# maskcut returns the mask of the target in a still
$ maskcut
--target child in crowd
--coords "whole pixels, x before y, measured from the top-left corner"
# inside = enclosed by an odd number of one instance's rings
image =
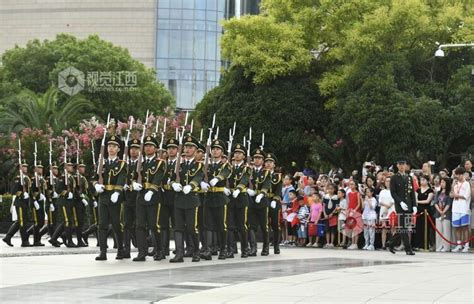
[[[367,187],[365,190],[365,195],[362,218],[364,223],[364,231],[365,245],[362,250],[375,250],[374,244],[375,240],[375,224],[377,216],[375,209],[377,204],[377,200],[373,197],[375,190],[371,187]]]
[[[360,212],[361,207],[362,203],[362,199],[360,194],[358,190],[358,186],[356,181],[355,179],[351,179],[349,183],[349,189],[347,192],[347,201],[348,205],[347,210],[347,214],[349,214],[350,210],[353,210],[357,212]],[[357,244],[358,240],[358,234],[354,233],[353,234],[351,230],[346,230],[346,233],[351,236],[352,241],[350,246],[346,249],[353,250],[358,248]]]
[[[293,178],[291,175],[286,175],[283,180],[282,195],[282,216],[284,229],[282,229],[282,234],[281,238],[282,240],[282,244],[280,245],[284,245],[288,244],[288,234],[287,209],[291,207],[290,191],[295,189],[293,185],[292,186]]]
[[[336,185],[331,183],[327,185],[326,189],[327,193],[325,195],[323,199],[324,209],[324,214],[326,221],[326,243],[324,248],[334,248],[334,241],[337,228],[337,218],[338,220],[336,208],[339,203],[338,195],[337,197],[336,192]]]
[[[295,245],[296,235],[296,230],[292,225],[292,221],[297,214],[299,208],[297,198],[297,192],[294,190],[290,190],[288,194],[289,199],[290,203],[286,211],[287,233],[286,244],[291,245]]]
[[[298,201],[299,205],[298,214],[297,212],[297,217],[299,221],[297,235],[298,233],[298,242],[299,246],[305,246],[307,235],[307,225],[309,217],[310,214],[309,209],[304,200],[305,199],[299,199]]]
[[[321,197],[318,193],[314,193],[310,198],[310,212],[309,223],[311,223],[317,225],[322,213],[323,209],[322,200],[321,202]],[[307,247],[318,247],[319,239],[319,235],[315,237],[311,236],[307,245]]]
[[[344,223],[346,219],[347,206],[347,202],[345,198],[346,194],[345,190],[341,188],[342,189],[339,189],[337,193],[339,201],[339,205],[337,208],[339,213],[338,216],[338,230],[339,232],[343,230],[344,228]],[[346,236],[345,233],[342,233],[342,239],[338,246],[345,248],[347,248],[346,240]]]
[[[471,192],[470,183],[466,181],[465,170],[463,167],[455,168],[454,174],[456,179],[453,185],[450,195],[453,199],[452,208],[452,223],[457,241],[457,246],[451,252],[469,252],[469,241],[462,245],[462,241],[469,239],[470,219],[470,212]]]

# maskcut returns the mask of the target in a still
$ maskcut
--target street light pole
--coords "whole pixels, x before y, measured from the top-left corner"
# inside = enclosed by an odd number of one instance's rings
[[[445,55],[443,48],[463,47],[474,47],[474,43],[463,43],[459,44],[442,44],[438,46],[438,50],[435,53],[435,57],[444,57]]]

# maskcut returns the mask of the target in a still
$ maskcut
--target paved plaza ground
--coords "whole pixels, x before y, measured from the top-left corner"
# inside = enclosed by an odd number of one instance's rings
[[[406,256],[402,251],[394,255],[386,251],[351,251],[339,249],[283,248],[280,255],[243,259],[238,256],[234,259],[205,261],[193,263],[188,259],[179,264],[171,264],[168,260],[156,262],[151,259],[141,263],[126,260],[116,261],[114,252],[109,253],[107,262],[96,262],[94,258],[99,249],[95,247],[71,249],[62,247],[19,248],[19,238],[14,238],[15,247],[11,248],[0,243],[0,303],[199,303],[422,303],[474,303],[474,256],[471,252],[466,254],[417,252],[415,256]]]

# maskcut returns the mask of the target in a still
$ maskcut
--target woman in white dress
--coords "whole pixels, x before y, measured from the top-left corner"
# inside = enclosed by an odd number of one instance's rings
[[[382,230],[382,249],[386,249],[387,232],[390,228],[392,231],[392,237],[395,232],[395,226],[392,219],[390,222],[390,218],[396,215],[394,204],[394,200],[390,192],[390,176],[386,176],[383,184],[383,188],[379,195],[379,201],[380,209],[379,216],[380,226]]]

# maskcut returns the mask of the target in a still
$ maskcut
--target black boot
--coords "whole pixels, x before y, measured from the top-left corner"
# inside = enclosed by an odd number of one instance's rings
[[[76,231],[77,243],[77,247],[85,247],[89,246],[83,241],[82,229],[80,227],[76,227]]]
[[[76,248],[77,246],[72,240],[72,228],[68,227],[65,228],[65,229],[66,247],[71,248]]]
[[[116,234],[117,248],[117,252],[116,259],[118,260],[122,260],[124,257],[123,237],[123,233],[120,231],[119,230]]]
[[[43,227],[39,227],[37,224],[33,229],[33,246],[45,246],[42,242],[41,244],[41,240],[40,229]]]
[[[169,230],[162,230],[160,235],[161,239],[161,243],[162,249],[161,248],[162,259],[166,259],[166,256],[169,255],[169,241],[167,244]]]
[[[220,249],[219,252],[218,259],[221,260],[225,260],[227,255],[227,235],[226,231],[223,231],[218,233],[219,240],[218,238],[219,248]]]
[[[170,245],[171,232],[169,229],[167,230],[166,231],[164,246],[164,251],[166,256],[169,256],[170,254],[170,249],[169,245]]]
[[[102,230],[100,231],[99,232],[99,236],[100,252],[99,256],[96,257],[95,260],[100,261],[108,260],[107,259],[106,253],[107,249],[107,243],[108,231],[106,230]]]
[[[195,233],[191,235],[191,240],[193,244],[193,249],[194,249],[192,258],[192,262],[199,262],[200,260],[199,242],[199,235]]]
[[[246,258],[249,256],[248,247],[248,232],[246,231],[242,231],[240,235],[241,235],[241,258]]]
[[[234,258],[234,243],[235,245],[234,239],[234,235],[233,231],[230,231],[230,233],[228,233],[227,240],[227,253],[226,258]]]
[[[269,254],[269,235],[267,231],[264,231],[263,234],[263,246],[261,254],[261,256],[268,256]]]
[[[41,228],[39,232],[40,239],[45,235],[48,233],[50,233],[50,225],[45,225],[42,227]],[[51,232],[50,237],[52,234]]]
[[[251,230],[250,229],[249,236],[250,247],[250,251],[248,255],[248,256],[253,257],[257,256],[257,245],[255,231]]]
[[[279,237],[280,233],[277,229],[277,231],[273,231],[273,236],[274,250],[274,254],[280,254],[280,242]]]
[[[170,258],[170,263],[179,263],[184,262],[183,256],[184,254],[184,245],[183,232],[175,231],[175,238],[176,250],[176,254],[171,260]]]
[[[137,262],[138,261],[143,262],[141,261],[146,261],[146,257],[148,256],[148,253],[147,249],[148,247],[146,242],[145,231],[141,230],[137,230],[136,233],[137,243],[138,249],[138,253],[137,257],[133,258],[133,261]]]
[[[212,232],[210,231],[205,231],[205,247],[204,251],[200,254],[200,257],[205,260],[212,260],[212,254],[210,248],[211,243],[212,245]]]
[[[26,227],[20,227],[20,232],[22,243],[21,242],[21,247],[29,247],[33,246],[29,243],[29,235],[28,235]]]
[[[148,251],[148,256],[149,256],[153,257],[155,255],[157,250],[156,243],[155,239],[153,238],[151,234],[149,234],[147,238],[147,242],[149,245],[147,246],[154,248],[150,251]]]
[[[13,244],[11,243],[11,239],[18,230],[19,230],[20,226],[19,222],[17,221],[15,221],[10,227],[7,233],[3,239],[2,239],[8,246],[13,247]]]
[[[51,238],[49,241],[50,244],[55,247],[60,247],[61,244],[56,240],[62,235],[62,234],[64,230],[64,224],[60,224],[60,225],[56,227],[56,229],[51,237]]]
[[[131,230],[130,233],[131,240],[133,247],[138,248],[136,237],[136,233],[135,230]]]
[[[155,261],[159,261],[166,258],[163,252],[162,243],[161,234],[155,231],[154,236],[156,240],[155,242],[156,244],[156,252],[153,258],[154,258]]]
[[[130,254],[131,248],[131,233],[129,229],[125,229],[127,230],[124,230],[124,252],[123,257],[127,259],[131,258]]]
[[[184,257],[186,258],[193,257],[194,250],[193,247],[194,247],[192,243],[192,237],[190,234],[190,233],[185,232],[185,245],[186,243]]]

